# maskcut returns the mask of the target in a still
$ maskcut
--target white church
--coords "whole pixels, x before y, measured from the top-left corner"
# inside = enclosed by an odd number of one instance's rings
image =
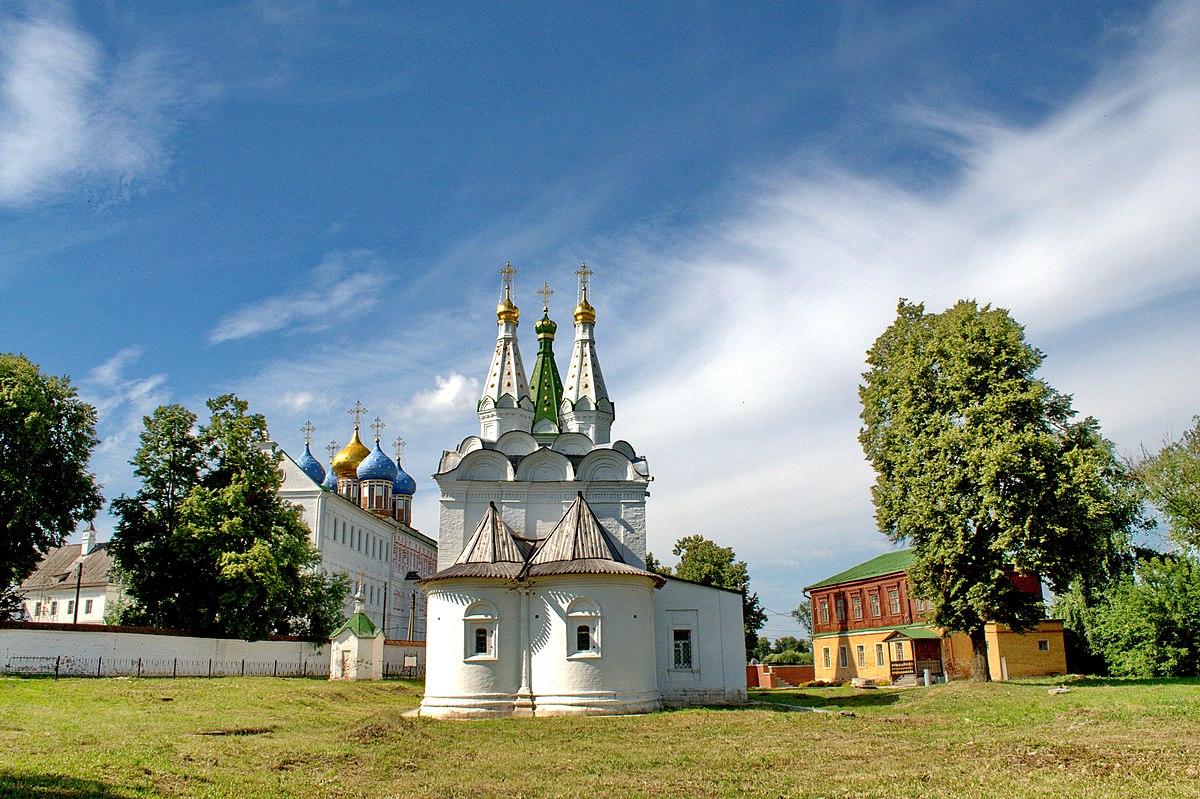
[[[610,439],[616,409],[605,388],[594,340],[596,312],[588,300],[590,269],[579,269],[580,297],[574,313],[575,337],[564,387],[553,353],[556,325],[548,316],[549,288],[543,286],[543,317],[534,324],[539,344],[531,381],[527,381],[517,340],[519,311],[512,299],[513,269],[506,264],[502,300],[497,308],[499,334],[478,411],[480,431],[443,455],[436,478],[441,492],[437,572],[420,583],[428,598],[426,691],[420,714],[448,718],[642,713],[670,705],[736,703],[747,697],[741,594],[662,576],[646,570],[646,500],[651,477],[646,460],[627,441]]]

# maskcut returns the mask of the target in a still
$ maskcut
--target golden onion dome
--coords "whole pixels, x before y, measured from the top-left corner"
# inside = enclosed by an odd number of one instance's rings
[[[511,301],[509,287],[505,285],[505,294],[504,299],[497,305],[497,313],[498,321],[503,322],[507,322],[518,323],[519,317],[519,310],[515,304]]]
[[[587,296],[587,290],[584,286],[581,302],[576,307],[574,311],[574,320],[576,324],[585,323],[594,324],[596,317],[595,309],[588,303]]]
[[[370,455],[370,451],[360,442],[358,426],[356,426],[350,443],[334,456],[331,467],[338,477],[356,478],[358,466]]]

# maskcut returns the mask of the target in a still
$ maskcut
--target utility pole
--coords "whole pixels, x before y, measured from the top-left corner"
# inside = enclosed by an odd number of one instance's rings
[[[81,560],[78,565],[75,595],[73,622],[74,626],[78,624],[79,607],[81,591],[81,584],[83,565],[83,561]]]

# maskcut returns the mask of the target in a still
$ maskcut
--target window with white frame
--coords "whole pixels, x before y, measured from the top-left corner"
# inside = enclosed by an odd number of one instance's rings
[[[90,615],[93,610],[93,604],[94,600],[90,599],[86,599],[84,607],[84,615]]]
[[[831,667],[831,651],[829,647],[823,647],[823,667],[827,669]]]
[[[899,593],[897,589],[893,589],[888,592],[890,611],[891,615],[900,615],[900,604]]]
[[[1039,652],[1050,652],[1050,641],[1047,639],[1038,639],[1038,648]]]
[[[496,635],[498,615],[494,606],[487,601],[477,601],[469,606],[464,613],[464,660],[494,660],[496,656]]]
[[[875,653],[877,666],[885,666],[885,656],[884,645],[881,643],[875,643]]]
[[[870,594],[871,615],[874,617],[881,617],[881,607],[879,595],[875,593]]]
[[[837,598],[835,603],[836,607],[836,617],[839,622],[843,622],[846,620],[845,603],[843,598]]]
[[[820,603],[820,619],[822,623],[829,623],[829,609],[827,600],[822,599]]]
[[[594,601],[584,598],[577,598],[571,602],[567,609],[567,657],[573,658],[600,657],[600,635],[601,613],[599,607]]]
[[[675,628],[672,633],[673,643],[673,668],[679,670],[690,670],[694,668],[692,630],[688,628]]]
[[[904,660],[904,647],[903,642],[897,640],[894,644],[894,658],[896,661],[900,661]]]
[[[844,668],[848,667],[848,647],[843,645],[838,647],[839,651],[838,657],[839,663],[839,667]]]
[[[863,616],[861,596],[856,595],[851,598],[852,608],[852,614],[854,619],[861,619]]]
[[[865,667],[866,662],[865,649],[865,645],[857,645],[856,650],[856,654],[857,664],[859,668]]]

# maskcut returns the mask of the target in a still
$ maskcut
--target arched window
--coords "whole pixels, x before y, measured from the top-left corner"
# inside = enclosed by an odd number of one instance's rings
[[[571,602],[567,609],[568,635],[568,659],[591,658],[600,657],[600,637],[601,611],[595,602],[586,598],[578,598]]]
[[[496,660],[497,652],[496,640],[498,617],[495,607],[489,602],[481,600],[470,604],[464,612],[464,659],[470,661]]]

